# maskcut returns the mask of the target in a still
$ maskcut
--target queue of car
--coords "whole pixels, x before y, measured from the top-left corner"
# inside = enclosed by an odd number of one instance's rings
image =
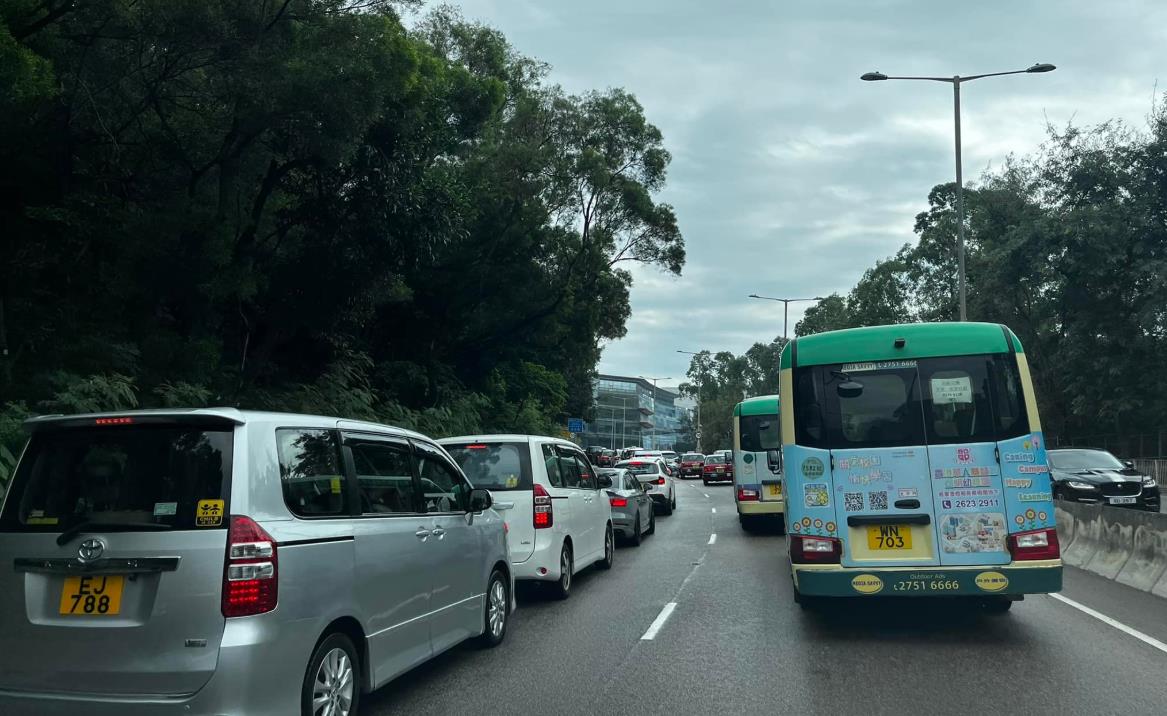
[[[141,411],[37,418],[27,422],[30,437],[0,506],[0,710],[1,714],[301,714],[347,716],[358,713],[362,696],[467,639],[492,648],[505,640],[517,580],[539,583],[555,598],[568,598],[579,570],[612,567],[617,533],[636,546],[656,529],[656,513],[669,514],[677,505],[672,468],[662,454],[638,456],[609,469],[596,469],[583,449],[564,439],[526,435],[474,435],[439,440],[396,427],[336,418],[227,409]]]

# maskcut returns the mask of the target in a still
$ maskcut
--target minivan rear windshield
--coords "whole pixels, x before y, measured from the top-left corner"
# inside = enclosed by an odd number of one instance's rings
[[[632,462],[634,463],[621,464],[617,467],[627,470],[630,474],[641,475],[658,474],[658,465],[654,462]]]
[[[532,490],[531,468],[528,443],[503,442],[501,443],[471,443],[444,446],[459,465],[474,487],[494,491],[521,490]]]
[[[34,434],[14,476],[0,518],[0,531],[61,532],[83,523],[160,526],[176,529],[225,528],[232,459],[232,429],[215,427],[150,425],[45,430]]]

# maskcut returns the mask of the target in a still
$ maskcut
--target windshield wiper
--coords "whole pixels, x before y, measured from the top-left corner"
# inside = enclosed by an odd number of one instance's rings
[[[81,533],[93,531],[120,532],[137,531],[168,531],[173,529],[171,525],[160,523],[134,522],[100,522],[88,521],[79,523],[61,533],[56,541],[59,546],[63,546]]]

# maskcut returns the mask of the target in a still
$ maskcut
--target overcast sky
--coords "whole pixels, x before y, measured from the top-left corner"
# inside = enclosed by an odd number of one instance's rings
[[[1167,3],[1130,0],[1022,0],[951,3],[905,0],[825,0],[801,2],[760,0],[469,0],[460,3],[466,16],[499,28],[521,52],[552,64],[551,80],[573,92],[622,86],[640,98],[649,120],[660,128],[673,159],[662,200],[675,205],[689,256],[681,278],[650,270],[637,270],[627,337],[605,346],[600,372],[682,379],[690,360],[675,349],[740,351],[782,333],[782,304],[746,298],[751,293],[783,297],[807,297],[847,291],[868,267],[913,239],[912,224],[933,185],[954,179],[951,86],[924,82],[861,83],[859,75],[871,69],[898,75],[964,75],[1024,68],[1039,61],[1058,65],[1056,73],[984,79],[962,87],[965,178],[972,182],[1010,155],[1034,153],[1044,139],[1046,123],[1089,125],[1115,117],[1142,127],[1167,60]],[[791,304],[790,332],[806,305]]]

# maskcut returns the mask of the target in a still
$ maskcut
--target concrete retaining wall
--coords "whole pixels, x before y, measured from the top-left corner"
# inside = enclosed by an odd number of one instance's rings
[[[1064,562],[1138,589],[1167,597],[1167,514],[1151,513],[1133,510],[1058,501],[1057,506],[1058,533]]]

